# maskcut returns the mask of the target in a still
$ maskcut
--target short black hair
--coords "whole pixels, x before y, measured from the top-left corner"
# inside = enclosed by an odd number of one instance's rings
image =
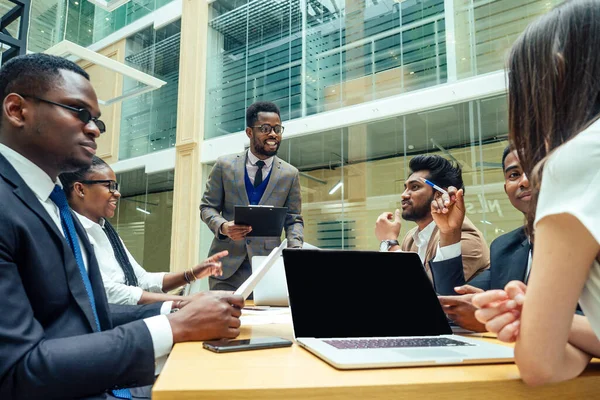
[[[89,80],[89,75],[79,66],[73,62],[64,58],[42,53],[34,53],[12,58],[0,68],[0,93],[2,102],[9,93],[15,93],[36,96],[43,96],[50,89],[60,82],[60,70],[66,70],[74,72],[84,77]]]
[[[249,106],[246,112],[246,127],[253,127],[258,119],[258,113],[263,112],[272,112],[277,114],[281,119],[279,107],[275,103],[269,102],[259,101],[261,102],[256,102]]]
[[[513,151],[513,148],[509,145],[504,149],[502,157],[502,170],[504,174],[505,168],[505,160],[508,155]]]
[[[78,170],[73,172],[63,173],[58,176],[63,186],[63,190],[68,198],[71,196],[75,183],[86,179],[87,175],[95,170],[101,169],[109,166],[106,162],[97,156],[93,156],[91,165],[83,167]]]
[[[411,159],[409,166],[411,174],[416,172],[426,170],[430,172],[427,178],[435,184],[443,188],[448,188],[449,186],[453,186],[464,191],[464,187],[461,167],[456,163],[451,162],[438,155],[419,155]]]

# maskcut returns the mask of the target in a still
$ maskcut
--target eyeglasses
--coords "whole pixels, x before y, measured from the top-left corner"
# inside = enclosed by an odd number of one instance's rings
[[[264,134],[270,134],[272,130],[274,132],[278,135],[282,135],[284,131],[284,127],[280,125],[271,126],[270,124],[262,124],[264,125],[256,126],[251,127],[254,128],[260,128],[260,131]]]
[[[119,190],[119,183],[113,180],[81,180],[80,183],[85,184],[108,184],[107,188],[108,188],[110,193],[114,193],[114,192]]]
[[[100,132],[103,133],[107,130],[104,122],[95,117],[93,117],[90,111],[84,108],[78,108],[40,98],[35,96],[27,95],[21,95],[22,97],[26,97],[30,98],[46,103],[61,107],[67,109],[76,113],[78,118],[82,122],[87,125],[90,121],[94,122]]]

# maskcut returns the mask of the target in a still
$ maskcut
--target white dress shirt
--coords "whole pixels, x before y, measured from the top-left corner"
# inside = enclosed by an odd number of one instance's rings
[[[247,152],[246,165],[246,169],[250,180],[253,185],[254,181],[258,168],[256,164],[260,159],[255,156],[249,149]],[[262,173],[263,179],[267,177],[270,172],[271,171],[274,159],[274,155],[264,160],[265,164],[262,169]]]
[[[413,237],[414,242],[418,249],[418,254],[423,264],[425,263],[426,252],[433,232],[436,226],[435,222],[433,221],[422,230],[418,230],[414,232]],[[451,258],[458,257],[461,253],[461,243],[460,242],[448,246],[440,247],[438,242],[435,258],[431,261],[440,262]]]
[[[143,291],[158,293],[163,293],[162,289],[163,279],[166,273],[150,273],[144,270],[136,261],[124,245],[123,246],[138,281],[138,286],[133,286],[127,285],[125,275],[116,257],[112,247],[104,229],[105,220],[101,219],[99,224],[86,217],[75,212],[86,231],[90,241],[94,248],[102,276],[109,303],[137,305],[142,295]],[[165,310],[164,314],[170,313],[171,307],[171,302],[165,302],[163,306]]]
[[[54,183],[47,174],[36,165],[20,154],[8,147],[0,143],[0,154],[2,154],[34,193],[43,207],[48,213],[64,237],[64,232],[61,224],[59,210],[57,206],[49,197],[55,185],[62,186],[58,179]],[[156,366],[156,373],[160,372],[173,345],[173,336],[171,327],[169,322],[165,315],[160,315],[153,317],[144,319],[152,337]],[[88,267],[88,257],[80,238],[78,238],[86,270]]]

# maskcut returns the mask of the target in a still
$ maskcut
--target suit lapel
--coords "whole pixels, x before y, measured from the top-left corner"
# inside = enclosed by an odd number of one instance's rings
[[[278,157],[274,156],[272,167],[270,174],[270,178],[264,193],[263,194],[259,203],[261,205],[265,203],[272,193],[275,186],[278,182],[281,174],[281,165],[282,165],[281,161]]]
[[[439,230],[437,226],[438,225],[436,225],[433,230],[430,238],[428,244],[426,252],[425,261],[427,270],[429,267],[429,261],[433,259],[435,257],[437,249],[437,246],[439,242]]]
[[[41,219],[48,229],[50,235],[54,237],[55,241],[61,248],[58,252],[62,252],[63,262],[68,283],[69,289],[75,300],[84,313],[92,329],[95,330],[95,323],[90,304],[74,255],[64,236],[59,230],[57,226],[48,213],[41,204],[38,198],[22,179],[17,172],[4,157],[0,154],[0,175],[15,187],[13,191],[18,198],[32,211]]]
[[[247,153],[239,155],[235,158],[233,167],[234,173],[234,177],[235,181],[239,194],[239,196],[242,201],[242,205],[249,205],[249,201],[248,196],[245,185],[246,159]]]
[[[525,281],[528,263],[529,259],[530,245],[529,241],[527,237],[525,237],[518,246],[519,246],[517,250],[513,255],[511,262],[512,265],[509,265],[510,270],[508,278],[508,281],[515,280]]]

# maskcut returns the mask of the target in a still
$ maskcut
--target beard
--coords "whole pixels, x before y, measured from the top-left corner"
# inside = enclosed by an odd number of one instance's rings
[[[411,221],[415,222],[424,219],[430,212],[431,207],[430,203],[435,199],[433,195],[427,202],[422,205],[417,207],[413,204],[412,208],[402,211],[402,217],[404,220]]]
[[[258,140],[255,138],[252,143],[252,147],[254,151],[255,154],[258,154],[263,155],[269,157],[276,155],[278,151],[280,145],[280,141],[277,145],[275,150],[273,151],[269,151],[264,148],[264,143],[262,143]]]

